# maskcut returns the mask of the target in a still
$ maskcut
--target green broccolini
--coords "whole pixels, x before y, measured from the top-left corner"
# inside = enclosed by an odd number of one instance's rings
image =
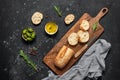
[[[28,57],[23,51],[24,50],[20,50],[19,55],[20,53],[20,56],[25,60],[23,61],[27,61],[25,62],[30,65],[34,70],[38,71],[37,65],[31,61]]]

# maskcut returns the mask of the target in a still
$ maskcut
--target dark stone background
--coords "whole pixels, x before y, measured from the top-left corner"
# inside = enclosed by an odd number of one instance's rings
[[[100,22],[103,27],[104,25],[105,31],[104,33],[100,38],[106,39],[109,43],[110,42],[112,46],[108,55],[105,61],[106,61],[106,69],[104,73],[103,74],[103,80],[119,80],[120,78],[120,49],[120,36],[119,38],[120,30],[120,10],[120,1],[118,0],[0,0],[0,80],[39,80],[47,76],[48,72],[46,71],[50,70],[46,66],[42,61],[43,58],[47,53],[60,39],[74,24],[82,15],[83,13],[87,12],[92,16],[96,16],[96,15],[100,10],[100,9],[104,7],[108,7],[109,9],[109,13],[103,18],[102,18]],[[38,48],[38,54],[35,56],[28,55],[38,66],[40,70],[38,73],[34,72],[31,68],[24,63],[23,59],[18,56],[19,50],[22,49],[27,53],[29,49],[30,48],[34,47],[34,46]],[[34,42],[30,43],[29,44],[24,42],[21,38],[21,33],[22,29],[27,27],[31,27],[34,28],[37,34],[36,40]],[[54,21],[58,24],[59,28],[59,30],[57,34],[53,36],[49,36],[45,33],[44,28],[45,24],[50,21]],[[44,14],[44,18],[41,24],[37,26],[33,25],[31,22],[31,18],[32,14],[36,11],[40,11]],[[69,13],[71,13],[75,14],[76,18],[74,22],[68,26],[65,25],[63,19],[64,21],[64,17]],[[54,4],[60,6],[63,16],[59,18],[53,8]],[[32,74],[29,73],[34,73]]]

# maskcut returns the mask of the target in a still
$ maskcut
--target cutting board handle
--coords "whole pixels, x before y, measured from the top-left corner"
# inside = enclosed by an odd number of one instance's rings
[[[104,7],[105,8],[102,8],[95,18],[97,20],[95,21],[99,21],[108,11],[108,8]]]

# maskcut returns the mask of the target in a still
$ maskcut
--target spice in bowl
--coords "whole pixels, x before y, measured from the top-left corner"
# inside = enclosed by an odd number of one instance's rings
[[[22,30],[22,38],[26,41],[30,42],[34,40],[36,36],[36,35],[35,31],[31,28],[26,28]]]
[[[54,22],[48,22],[45,26],[45,32],[50,35],[51,35],[55,34],[58,30],[58,25]]]

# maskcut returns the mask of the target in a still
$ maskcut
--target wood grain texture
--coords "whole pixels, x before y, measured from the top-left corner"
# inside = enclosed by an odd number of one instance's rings
[[[84,19],[89,21],[90,27],[89,31],[90,37],[89,41],[90,40],[94,37],[92,36],[96,36],[97,38],[98,39],[102,33],[103,33],[104,29],[99,23],[99,20],[107,13],[103,14],[102,15],[101,10],[98,15],[95,17],[94,18],[89,15],[88,13],[84,13],[83,15],[72,27],[60,40],[46,55],[43,60],[44,63],[54,72],[59,75],[61,75],[67,71],[69,69],[76,63],[79,58],[80,60],[80,58],[89,47],[87,47],[87,49],[82,53],[81,53],[79,57],[75,58],[74,59],[74,55],[72,58],[69,62],[63,69],[59,69],[56,67],[55,67],[53,62],[57,54],[63,45],[65,45],[74,50],[75,53],[73,54],[77,53],[78,50],[82,48],[85,44],[78,43],[76,46],[70,46],[68,43],[67,39],[69,35],[73,32],[77,32],[80,28],[79,26]],[[96,30],[97,31],[93,31],[92,29],[92,25],[96,22],[98,22],[98,26]]]

